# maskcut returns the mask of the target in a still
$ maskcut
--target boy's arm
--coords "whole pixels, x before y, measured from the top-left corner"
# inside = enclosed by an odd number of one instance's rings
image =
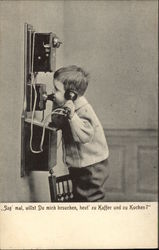
[[[75,112],[75,107],[73,102],[71,101],[73,100],[69,100],[65,103],[64,107],[68,109],[69,111],[68,116],[71,129],[73,137],[76,142],[85,143],[90,142],[92,139],[94,135],[94,128],[92,125],[92,116],[89,110],[85,107],[84,109],[82,108],[81,108],[79,113]]]
[[[76,112],[75,112],[73,116],[69,121],[70,121],[70,124],[74,140],[77,142],[86,143],[90,141],[93,137],[94,133],[94,129],[91,123],[91,120],[87,117],[79,117]]]

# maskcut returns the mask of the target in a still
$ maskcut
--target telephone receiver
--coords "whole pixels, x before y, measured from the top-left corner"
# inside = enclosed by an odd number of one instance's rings
[[[74,102],[76,100],[78,95],[76,91],[71,89],[67,89],[65,92],[64,96],[66,100],[72,100]],[[67,117],[68,117],[71,111],[68,107],[64,107],[63,110],[64,108],[64,113],[66,116]]]
[[[76,91],[75,90],[67,89],[65,92],[64,96],[66,100],[70,100],[75,101],[76,100],[78,95]],[[51,100],[49,101],[54,101],[54,93],[48,95],[47,93],[43,93],[43,99],[44,101]]]
[[[76,91],[71,89],[67,89],[65,92],[64,96],[66,100],[70,100],[75,101],[76,100],[78,95]]]
[[[49,126],[54,127],[57,129],[61,129],[64,125],[65,126],[66,119],[70,118],[69,117],[69,115],[71,111],[68,107],[58,107],[54,109],[52,115],[52,121],[49,125]],[[64,96],[66,100],[72,100],[73,102],[77,99],[78,95],[79,94],[75,91],[71,89],[67,89],[69,90],[66,90]],[[53,97],[51,96],[47,97],[51,99]]]
[[[73,102],[77,99],[78,95],[78,94],[75,90],[69,89],[68,88],[65,92],[64,96],[66,100],[72,100]],[[68,117],[71,111],[68,107],[61,107],[60,110],[60,115],[62,115],[66,117]],[[49,101],[47,100],[54,102],[54,93],[48,95],[45,91],[45,93],[43,93],[43,98],[44,102]],[[56,110],[55,108],[54,111],[58,110],[56,111],[59,112],[59,106]],[[57,113],[56,114],[57,116]]]

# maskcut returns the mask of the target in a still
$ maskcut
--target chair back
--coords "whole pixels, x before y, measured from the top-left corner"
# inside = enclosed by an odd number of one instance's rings
[[[69,174],[67,175],[57,177],[53,175],[51,175],[47,178],[49,178],[50,194],[51,198],[51,202],[69,202],[73,200],[73,194],[72,181],[70,176]]]

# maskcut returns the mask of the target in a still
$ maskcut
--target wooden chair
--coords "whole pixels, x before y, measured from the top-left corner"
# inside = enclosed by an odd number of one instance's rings
[[[49,179],[50,194],[51,198],[51,202],[69,202],[73,201],[73,193],[72,182],[71,178],[69,174],[63,176],[57,177],[50,172],[51,175],[48,177]]]

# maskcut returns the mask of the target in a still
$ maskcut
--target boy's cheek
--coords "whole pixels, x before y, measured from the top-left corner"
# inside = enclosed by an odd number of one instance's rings
[[[60,100],[55,98],[55,101],[54,99],[53,104],[57,106],[58,105],[59,106],[63,106],[65,102],[63,101],[65,100]]]

